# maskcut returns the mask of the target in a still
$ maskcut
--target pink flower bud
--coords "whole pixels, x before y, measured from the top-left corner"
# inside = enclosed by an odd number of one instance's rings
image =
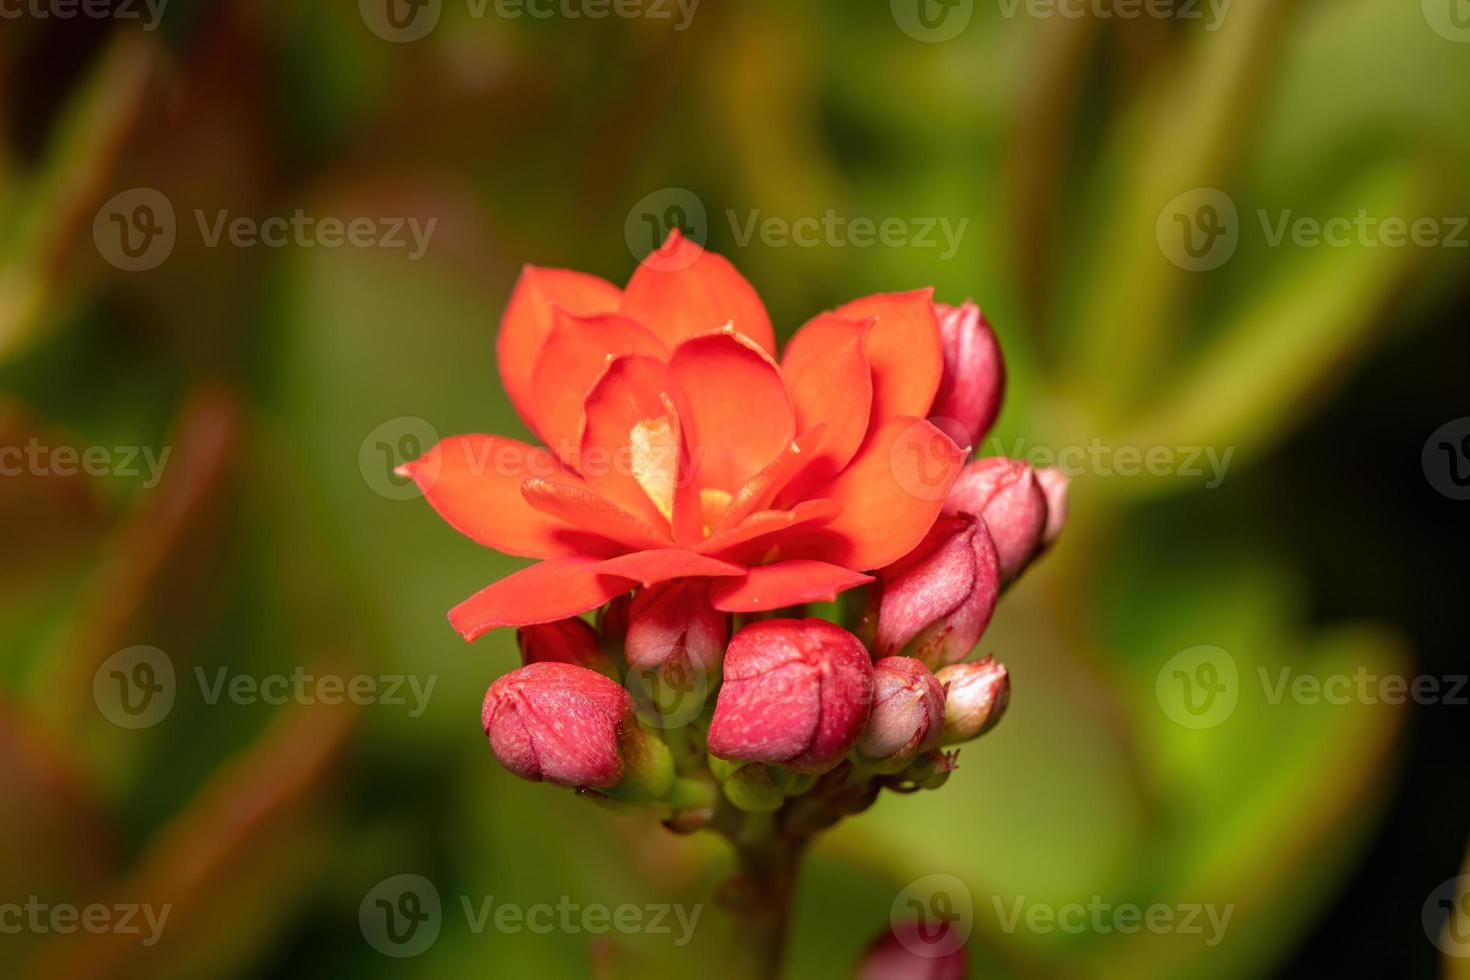
[[[1010,684],[1007,669],[988,655],[981,660],[951,665],[938,670],[936,677],[945,687],[944,726],[941,744],[950,745],[965,742],[983,735],[997,724],[1005,712],[1010,697]]]
[[[935,303],[935,312],[939,325],[944,359],[942,375],[930,415],[940,427],[962,448],[976,446],[991,427],[1000,409],[1005,387],[1005,369],[998,340],[977,304],[969,300],[956,307]]]
[[[875,645],[876,656],[885,657],[902,652],[932,668],[964,659],[974,647],[990,621],[1000,590],[1000,568],[996,549],[984,522],[966,514],[940,517],[916,549],[878,573],[877,600],[878,618]]]
[[[858,742],[858,751],[866,758],[883,762],[885,771],[896,771],[905,767],[920,752],[937,745],[944,727],[944,687],[922,663],[909,657],[887,657],[874,664],[874,689],[872,714]]]
[[[1048,547],[1059,537],[1067,517],[1067,495],[1070,478],[1064,471],[1056,467],[1048,467],[1036,470],[1036,476],[1047,501],[1047,519],[1042,538],[1043,547]]]
[[[591,625],[579,618],[572,618],[524,627],[517,630],[517,640],[524,664],[554,662],[577,665],[606,674],[611,673],[611,663],[601,649],[598,635]]]
[[[1025,463],[1001,457],[986,457],[967,465],[955,482],[943,508],[946,513],[967,513],[984,518],[999,557],[1002,585],[1014,580],[1041,548],[1048,519],[1047,497],[1033,469]]]
[[[834,767],[852,748],[870,717],[873,695],[873,667],[866,649],[856,637],[836,625],[819,619],[778,619],[752,623],[733,636],[725,656],[723,681],[708,734],[708,751],[720,758],[782,765],[797,772],[822,773]]]
[[[696,580],[683,579],[641,590],[634,596],[628,614],[625,648],[629,666],[635,670],[651,670],[668,665],[677,667],[690,666],[706,675],[716,673],[724,655],[728,637],[727,617],[713,608],[709,600],[707,584]]]
[[[856,974],[856,980],[965,980],[968,967],[962,939],[947,921],[930,922],[926,920],[913,920],[896,923],[865,951]]]
[[[634,726],[632,698],[625,689],[607,677],[586,668],[558,662],[531,663],[496,680],[487,691],[482,711],[482,724],[496,757],[508,770],[525,779],[569,786],[610,787],[620,782],[624,766],[619,741],[625,726]]]

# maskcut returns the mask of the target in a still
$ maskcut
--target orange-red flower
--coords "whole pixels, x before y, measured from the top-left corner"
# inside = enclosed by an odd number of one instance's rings
[[[468,640],[496,627],[550,622],[590,610],[633,588],[681,578],[707,578],[714,607],[727,612],[752,612],[831,598],[913,549],[934,524],[966,453],[926,419],[939,388],[944,357],[930,290],[868,296],[812,319],[794,335],[778,364],[771,321],[757,293],[729,262],[675,233],[640,265],[622,291],[594,275],[526,266],[504,313],[498,341],[500,375],[515,408],[547,448],[487,434],[451,437],[403,468],[443,518],[466,535],[499,551],[544,560],[489,586],[450,611],[451,624]]]

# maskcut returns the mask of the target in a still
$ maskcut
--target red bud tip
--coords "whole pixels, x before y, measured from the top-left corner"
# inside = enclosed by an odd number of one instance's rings
[[[869,719],[873,697],[873,667],[866,649],[856,637],[836,625],[819,619],[793,620],[765,620],[746,626],[732,638],[724,662],[724,678],[708,734],[709,751],[720,758],[782,765],[801,773],[822,773],[836,766],[853,747]]]
[[[558,662],[531,663],[496,680],[488,689],[482,710],[482,724],[497,759],[509,770],[524,779],[573,786],[609,787],[619,783],[623,773],[623,760],[619,744],[621,729],[633,721],[633,700],[627,691],[609,678],[586,668]]]
[[[1002,585],[1013,581],[1041,549],[1048,522],[1048,505],[1047,496],[1033,469],[1025,463],[1001,457],[986,457],[964,467],[943,507],[946,513],[967,513],[983,518],[990,531],[999,559]]]
[[[944,360],[941,378],[930,415],[958,445],[977,446],[993,424],[1001,406],[1006,382],[1003,358],[998,341],[991,327],[975,303],[969,300],[955,307],[935,303],[934,309],[939,325]]]
[[[517,630],[517,640],[524,664],[551,662],[570,664],[588,668],[606,674],[612,674],[610,662],[601,649],[597,632],[584,620],[576,617],[523,627]]]
[[[950,922],[942,920],[936,923],[924,921],[907,921],[894,924],[890,931],[871,944],[864,953],[856,974],[856,980],[965,980],[968,966],[962,939],[954,933]]]
[[[634,596],[628,612],[625,647],[629,666],[636,670],[652,670],[666,665],[691,666],[707,675],[716,672],[724,655],[728,636],[727,616],[714,609],[709,600],[707,584],[696,580],[684,579],[641,590]]]
[[[938,744],[943,731],[945,698],[943,686],[925,666],[917,660],[905,657],[887,657],[875,663],[873,709],[867,726],[859,740],[857,748],[864,757],[883,763],[883,768],[895,771],[903,768],[921,752]]]
[[[983,735],[998,724],[1008,705],[1010,693],[1010,682],[1006,667],[988,656],[981,660],[947,666],[937,672],[936,677],[945,687],[945,718],[942,744],[949,745],[965,742]]]
[[[902,652],[933,668],[967,657],[988,625],[1000,592],[1000,567],[996,549],[985,523],[967,514],[942,516],[913,551],[879,573],[875,651],[880,658]]]

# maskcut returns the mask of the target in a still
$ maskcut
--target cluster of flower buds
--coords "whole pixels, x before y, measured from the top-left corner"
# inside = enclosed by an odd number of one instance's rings
[[[575,270],[525,268],[509,301],[497,340],[497,363],[509,398],[544,448],[493,435],[454,435],[400,468],[448,523],[478,543],[538,562],[488,585],[450,610],[450,622],[467,641],[500,627],[517,627],[523,665],[490,686],[481,717],[494,754],[516,776],[566,786],[609,805],[657,805],[679,833],[713,825],[750,858],[755,843],[799,840],[872,804],[881,791],[936,790],[952,776],[959,746],[994,728],[1009,702],[1009,674],[994,659],[970,660],[1004,592],[1057,536],[1066,517],[1066,476],[1003,458],[969,459],[998,417],[1007,377],[997,336],[976,304],[936,305],[929,289],[864,296],[813,318],[778,352],[773,324],[757,292],[730,263],[674,230],[621,287]],[[829,618],[807,618],[812,603],[828,603]]]
[[[484,727],[498,758],[517,776],[587,789],[624,800],[656,801],[709,816],[721,796],[742,810],[777,810],[790,799],[832,784],[825,776],[841,768],[844,787],[861,782],[904,789],[938,788],[956,766],[953,747],[977,738],[997,725],[1009,701],[1009,675],[992,657],[969,661],[1004,591],[1056,537],[1065,521],[1066,475],[1004,458],[979,458],[962,469],[932,528],[908,554],[875,572],[857,634],[826,620],[733,615],[715,608],[708,579],[674,579],[616,597],[598,612],[596,627],[579,617],[524,627],[518,633],[524,666],[492,685],[484,705]],[[936,306],[946,364],[931,416],[936,425],[967,446],[980,441],[996,418],[1005,382],[998,343],[977,306],[968,302],[957,307]]]

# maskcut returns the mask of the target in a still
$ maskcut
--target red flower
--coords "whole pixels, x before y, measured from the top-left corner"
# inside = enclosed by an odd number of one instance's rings
[[[684,578],[708,578],[713,607],[724,612],[750,612],[827,599],[872,579],[864,572],[884,566],[914,549],[935,522],[965,453],[928,421],[945,361],[930,290],[870,296],[815,318],[794,335],[778,365],[770,320],[756,292],[727,261],[675,233],[636,270],[625,290],[581,272],[526,267],[503,316],[498,345],[501,378],[516,409],[548,449],[489,434],[452,437],[402,468],[449,524],[487,547],[543,561],[493,584],[450,611],[451,623],[469,640],[492,628],[554,621],[586,612],[637,586]]]

